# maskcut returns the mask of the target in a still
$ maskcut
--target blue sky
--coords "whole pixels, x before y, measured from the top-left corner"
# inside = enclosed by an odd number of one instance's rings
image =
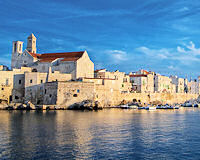
[[[127,73],[141,69],[145,69],[158,72],[164,75],[177,75],[181,77],[197,77],[200,73],[200,0],[194,0],[190,1],[182,0],[33,0],[0,0],[0,55],[0,63],[10,66],[10,61],[12,49],[12,41],[18,40],[25,41],[24,50],[26,46],[26,39],[30,33],[34,33],[37,38],[37,47],[39,53],[87,50],[92,60],[95,64],[95,69],[106,68],[111,71],[118,69]]]

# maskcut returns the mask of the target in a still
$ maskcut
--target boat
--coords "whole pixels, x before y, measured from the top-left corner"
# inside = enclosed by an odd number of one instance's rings
[[[136,105],[130,105],[129,108],[132,109],[137,109],[139,107]]]
[[[179,109],[180,108],[179,105],[175,105],[174,108],[175,109]]]
[[[120,105],[120,108],[123,109],[129,109],[129,108],[128,104],[124,104],[126,105]]]
[[[194,104],[193,107],[198,108],[198,104]]]
[[[156,106],[149,106],[149,110],[156,110]]]
[[[138,110],[146,109],[146,107],[138,107]]]
[[[174,107],[167,104],[162,106],[157,106],[156,109],[174,109]]]
[[[184,102],[183,107],[193,107],[192,104],[193,103],[185,103]]]

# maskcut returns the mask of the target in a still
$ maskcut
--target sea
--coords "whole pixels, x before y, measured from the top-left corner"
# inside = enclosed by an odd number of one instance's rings
[[[128,159],[133,160],[200,160],[200,109],[196,108],[182,108],[178,110],[157,110],[153,111],[141,110],[105,109],[98,111],[73,111],[69,110],[55,111],[0,111],[0,160],[64,160],[96,160],[100,159],[105,160],[124,160]]]

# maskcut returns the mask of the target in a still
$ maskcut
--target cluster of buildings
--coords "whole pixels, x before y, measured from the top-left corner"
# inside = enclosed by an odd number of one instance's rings
[[[127,73],[117,71],[113,72],[110,72],[105,69],[94,70],[94,64],[90,59],[86,51],[74,52],[52,53],[43,53],[41,54],[37,53],[36,38],[32,33],[28,38],[26,50],[23,50],[23,42],[19,41],[13,42],[11,69],[3,65],[0,66],[0,99],[8,102],[9,103],[23,103],[26,101],[30,101],[35,104],[58,105],[69,105],[84,100],[89,99],[111,105],[118,99],[120,94],[143,93],[175,93],[196,94],[200,94],[199,80],[189,81],[185,79],[174,76],[167,77],[156,73],[143,70],[139,70],[138,72],[126,74]]]

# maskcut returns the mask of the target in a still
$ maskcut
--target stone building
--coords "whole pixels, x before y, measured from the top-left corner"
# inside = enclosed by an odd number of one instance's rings
[[[171,79],[169,77],[160,75],[161,74],[156,74],[154,80],[155,88],[155,92],[160,93],[171,93],[171,87],[170,89],[172,82],[171,84]]]
[[[200,93],[199,90],[200,86],[198,85],[200,85],[198,81],[195,79],[196,80],[192,80],[188,82],[188,93],[193,94],[199,94]]]
[[[4,100],[10,103],[14,103],[23,102],[24,98],[25,86],[24,87],[25,81],[25,76],[24,74],[28,72],[31,72],[31,68],[23,67],[20,69],[13,69],[13,71],[0,71],[0,99],[3,100]]]
[[[130,81],[132,84],[132,90],[136,92],[143,93],[153,93],[154,91],[154,77],[155,73],[153,72],[149,72],[145,70],[140,70],[136,72],[137,73],[131,74],[129,75],[130,79]]]
[[[182,78],[180,78],[176,76],[170,76],[170,77],[172,81],[172,85],[173,83],[176,87],[176,93],[184,93],[185,92],[184,87],[185,89],[185,80]]]
[[[84,79],[85,81],[87,80],[91,82],[96,82],[96,80],[95,79],[99,80],[102,79],[101,84],[105,85],[108,84],[110,84],[106,86],[112,86],[112,88],[117,89],[121,92],[123,93],[127,93],[131,91],[131,86],[130,79],[129,75],[126,75],[125,72],[119,72],[118,70],[114,72],[110,72],[105,70],[107,69],[102,69],[100,70],[96,70],[95,73],[95,77],[94,79],[89,78]]]
[[[30,73],[25,73],[25,99],[26,101],[30,101],[35,104],[42,104],[43,102],[43,98],[44,94],[47,94],[46,90],[44,93],[43,88],[45,83],[50,82],[56,82],[61,81],[66,82],[64,81],[69,81],[72,79],[71,74],[66,74],[58,72],[60,71],[55,71],[53,74],[51,71],[47,73],[32,72]]]
[[[45,73],[49,71],[49,67],[51,67],[53,73],[55,71],[60,71],[61,73],[65,73],[72,74],[72,77],[74,80],[79,79],[84,77],[88,77],[93,78],[94,76],[94,65],[92,61],[90,59],[86,51],[74,52],[52,53],[44,53],[42,54],[36,53],[37,49],[36,48],[36,39],[35,37],[32,33],[28,38],[27,47],[23,52],[23,42],[19,41],[17,41],[13,42],[12,59],[11,66],[12,70],[13,68],[17,68],[19,69],[24,66],[31,67],[33,71],[41,72]]]

